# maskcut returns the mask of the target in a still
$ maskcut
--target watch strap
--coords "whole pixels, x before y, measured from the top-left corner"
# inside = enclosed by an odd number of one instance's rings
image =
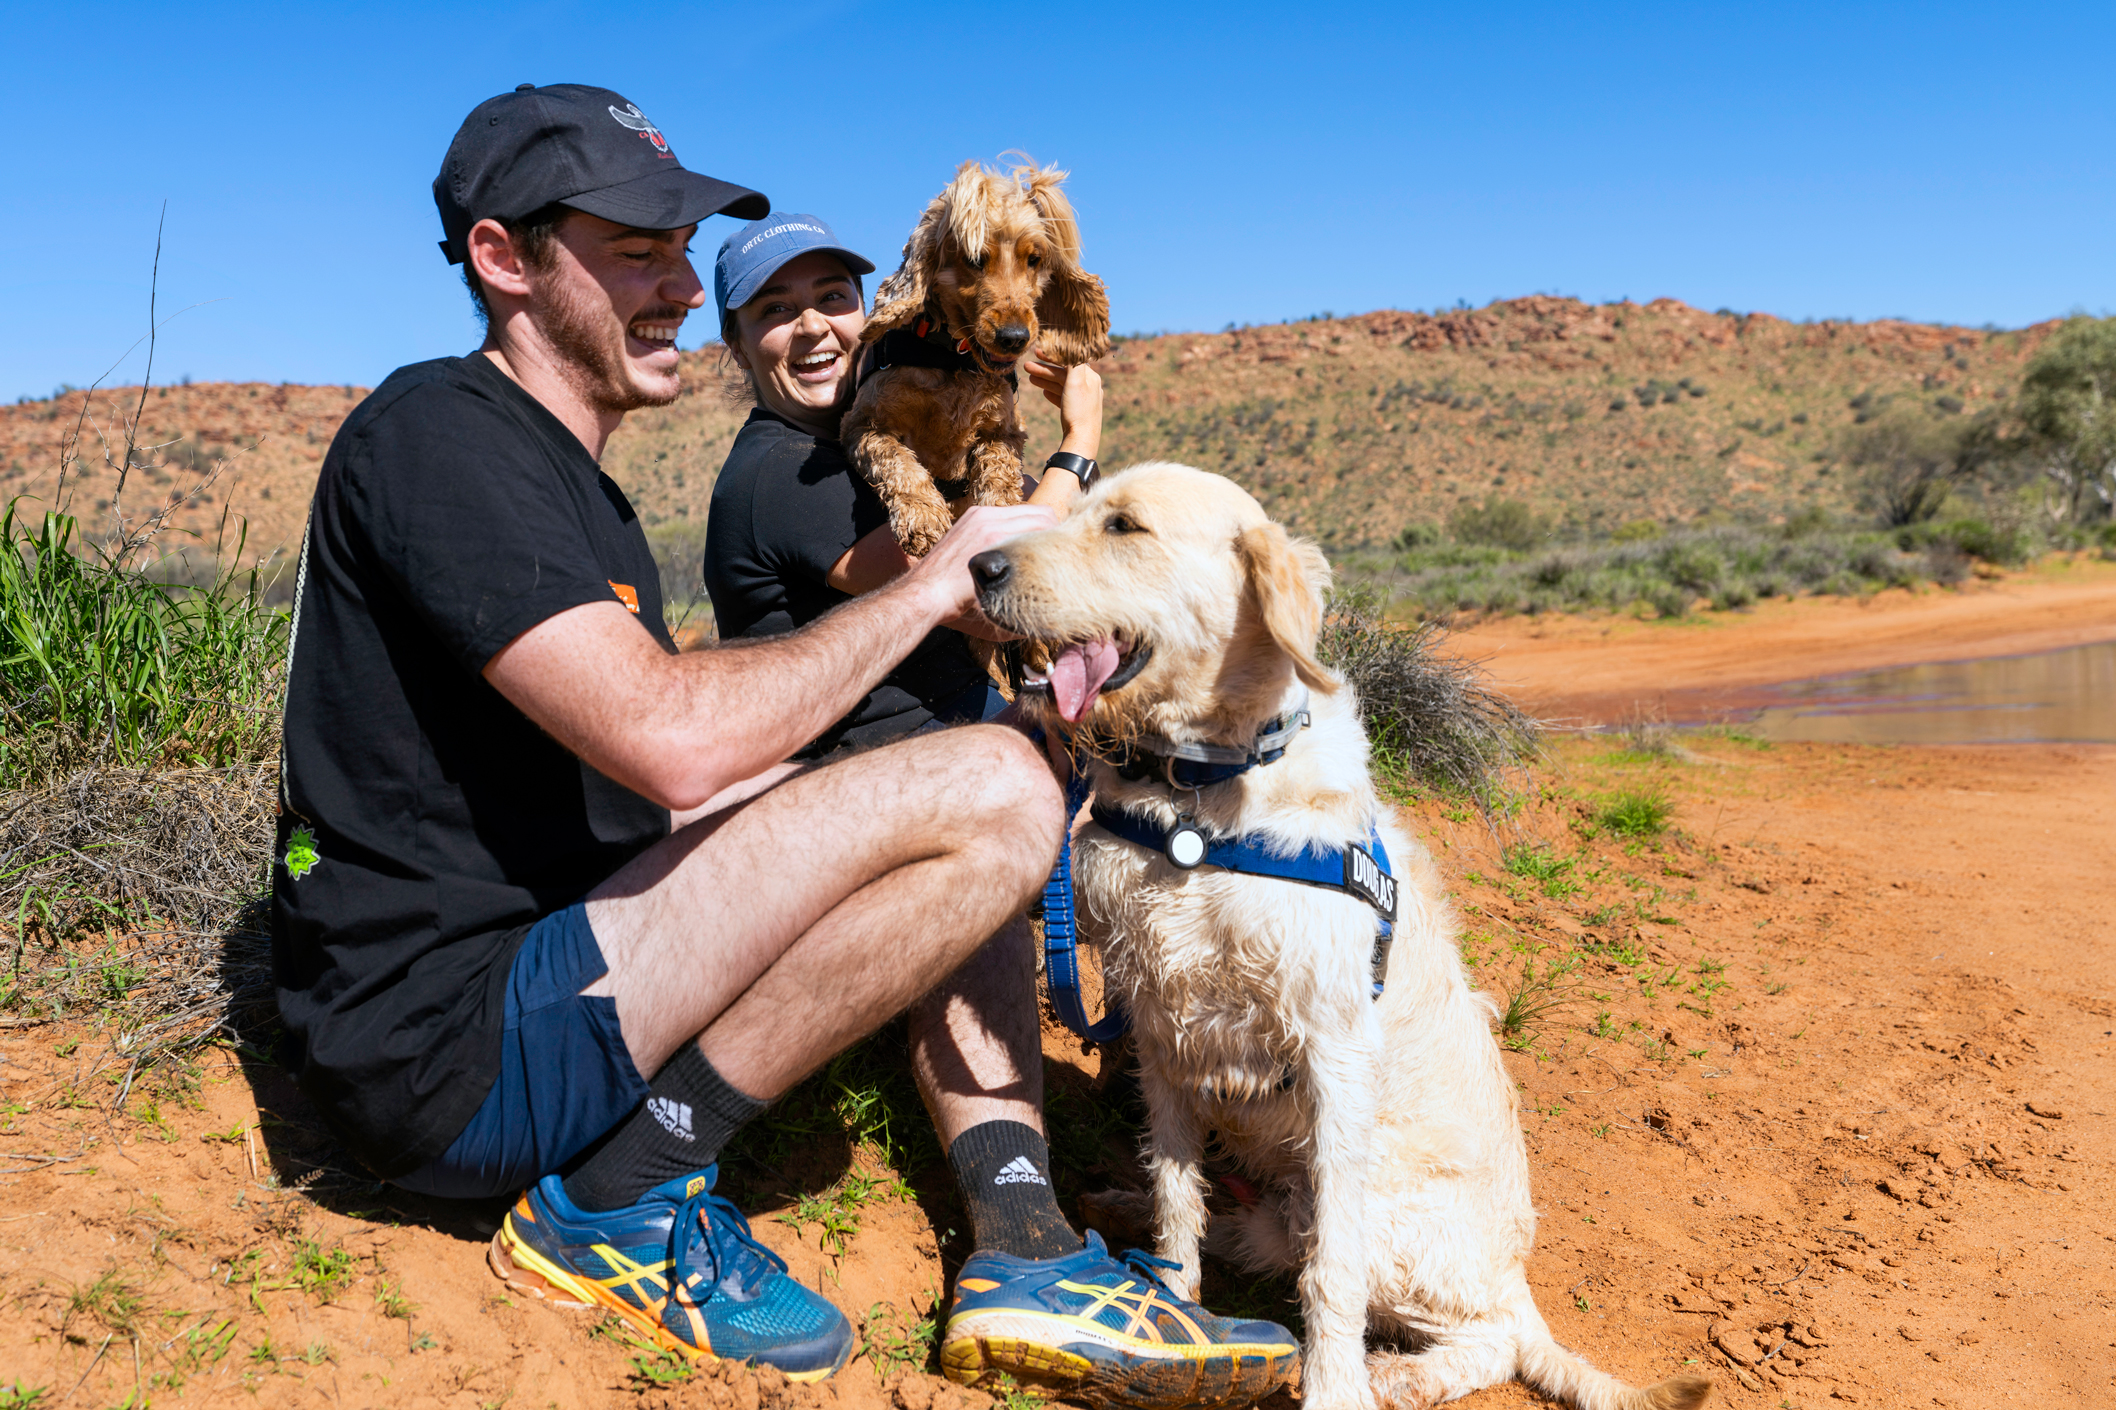
[[[1094,459],[1069,452],[1059,451],[1053,453],[1045,463],[1046,469],[1060,469],[1073,474],[1079,482],[1083,490],[1090,489],[1099,477],[1098,464]]]

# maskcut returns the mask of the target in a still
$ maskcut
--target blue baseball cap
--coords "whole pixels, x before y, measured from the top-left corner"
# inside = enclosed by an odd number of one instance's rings
[[[715,299],[723,327],[729,310],[746,304],[778,269],[795,257],[817,250],[838,255],[855,277],[873,272],[876,266],[842,244],[824,221],[810,214],[790,213],[771,215],[751,222],[729,236],[718,252],[715,269]]]

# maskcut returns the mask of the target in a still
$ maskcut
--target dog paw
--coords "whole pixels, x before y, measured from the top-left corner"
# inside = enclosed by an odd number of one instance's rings
[[[936,501],[935,505],[900,504],[891,508],[892,531],[903,550],[910,557],[921,558],[952,528],[954,521],[943,504]]]
[[[1151,1196],[1142,1192],[1119,1190],[1082,1193],[1079,1200],[1082,1218],[1087,1227],[1103,1235],[1106,1242],[1115,1247],[1148,1247],[1154,1240],[1153,1200]]]

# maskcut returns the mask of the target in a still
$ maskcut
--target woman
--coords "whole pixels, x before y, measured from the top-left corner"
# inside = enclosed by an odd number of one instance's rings
[[[716,263],[715,291],[727,353],[744,374],[756,404],[722,467],[711,501],[704,574],[721,638],[783,634],[908,570],[911,562],[890,532],[885,507],[836,442],[839,420],[854,396],[865,315],[860,278],[875,266],[840,244],[824,222],[808,215],[776,215],[754,222],[728,237]],[[1001,634],[978,617],[935,630],[854,710],[795,756],[812,759],[842,747],[875,744],[927,725],[980,719],[996,712],[1001,700],[967,646],[964,632],[993,640]],[[1055,465],[1082,465],[1045,474],[1028,499],[1062,514],[1078,494],[1099,450],[1102,384],[1091,367],[1062,368],[1028,357],[1019,366],[1060,412],[1063,435]]]

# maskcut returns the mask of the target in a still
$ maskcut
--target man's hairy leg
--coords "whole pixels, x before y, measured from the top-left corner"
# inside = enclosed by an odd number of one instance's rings
[[[1055,1201],[1042,1110],[1043,1087],[1040,1024],[1032,935],[1025,919],[1017,916],[910,1012],[910,1036],[914,1072],[968,1206],[976,1247],[1031,1259],[1059,1258],[1079,1250],[1080,1240]]]
[[[739,807],[693,824],[642,855],[590,894],[587,912],[610,972],[586,992],[613,994],[627,1044],[640,1071],[651,1076],[691,1037],[722,1076],[742,1091],[767,1102],[941,982],[1026,904],[1055,858],[1062,813],[1061,792],[1033,745],[1011,729],[971,727],[920,736],[791,778]]]
[[[911,1008],[909,1032],[914,1073],[944,1148],[971,1127],[993,1121],[1012,1121],[1042,1132],[1043,1079],[1033,937],[1026,920],[1016,915],[949,977]]]
[[[974,729],[912,741],[792,778],[726,812],[690,825],[592,893],[588,912],[611,971],[586,992],[614,995],[622,1030],[639,1070],[652,1074],[652,1096],[564,1181],[568,1196],[583,1210],[618,1209],[715,1161],[727,1139],[787,1088],[906,1006],[958,967],[1023,902],[1055,850],[1057,787],[1031,747],[1012,730]]]

